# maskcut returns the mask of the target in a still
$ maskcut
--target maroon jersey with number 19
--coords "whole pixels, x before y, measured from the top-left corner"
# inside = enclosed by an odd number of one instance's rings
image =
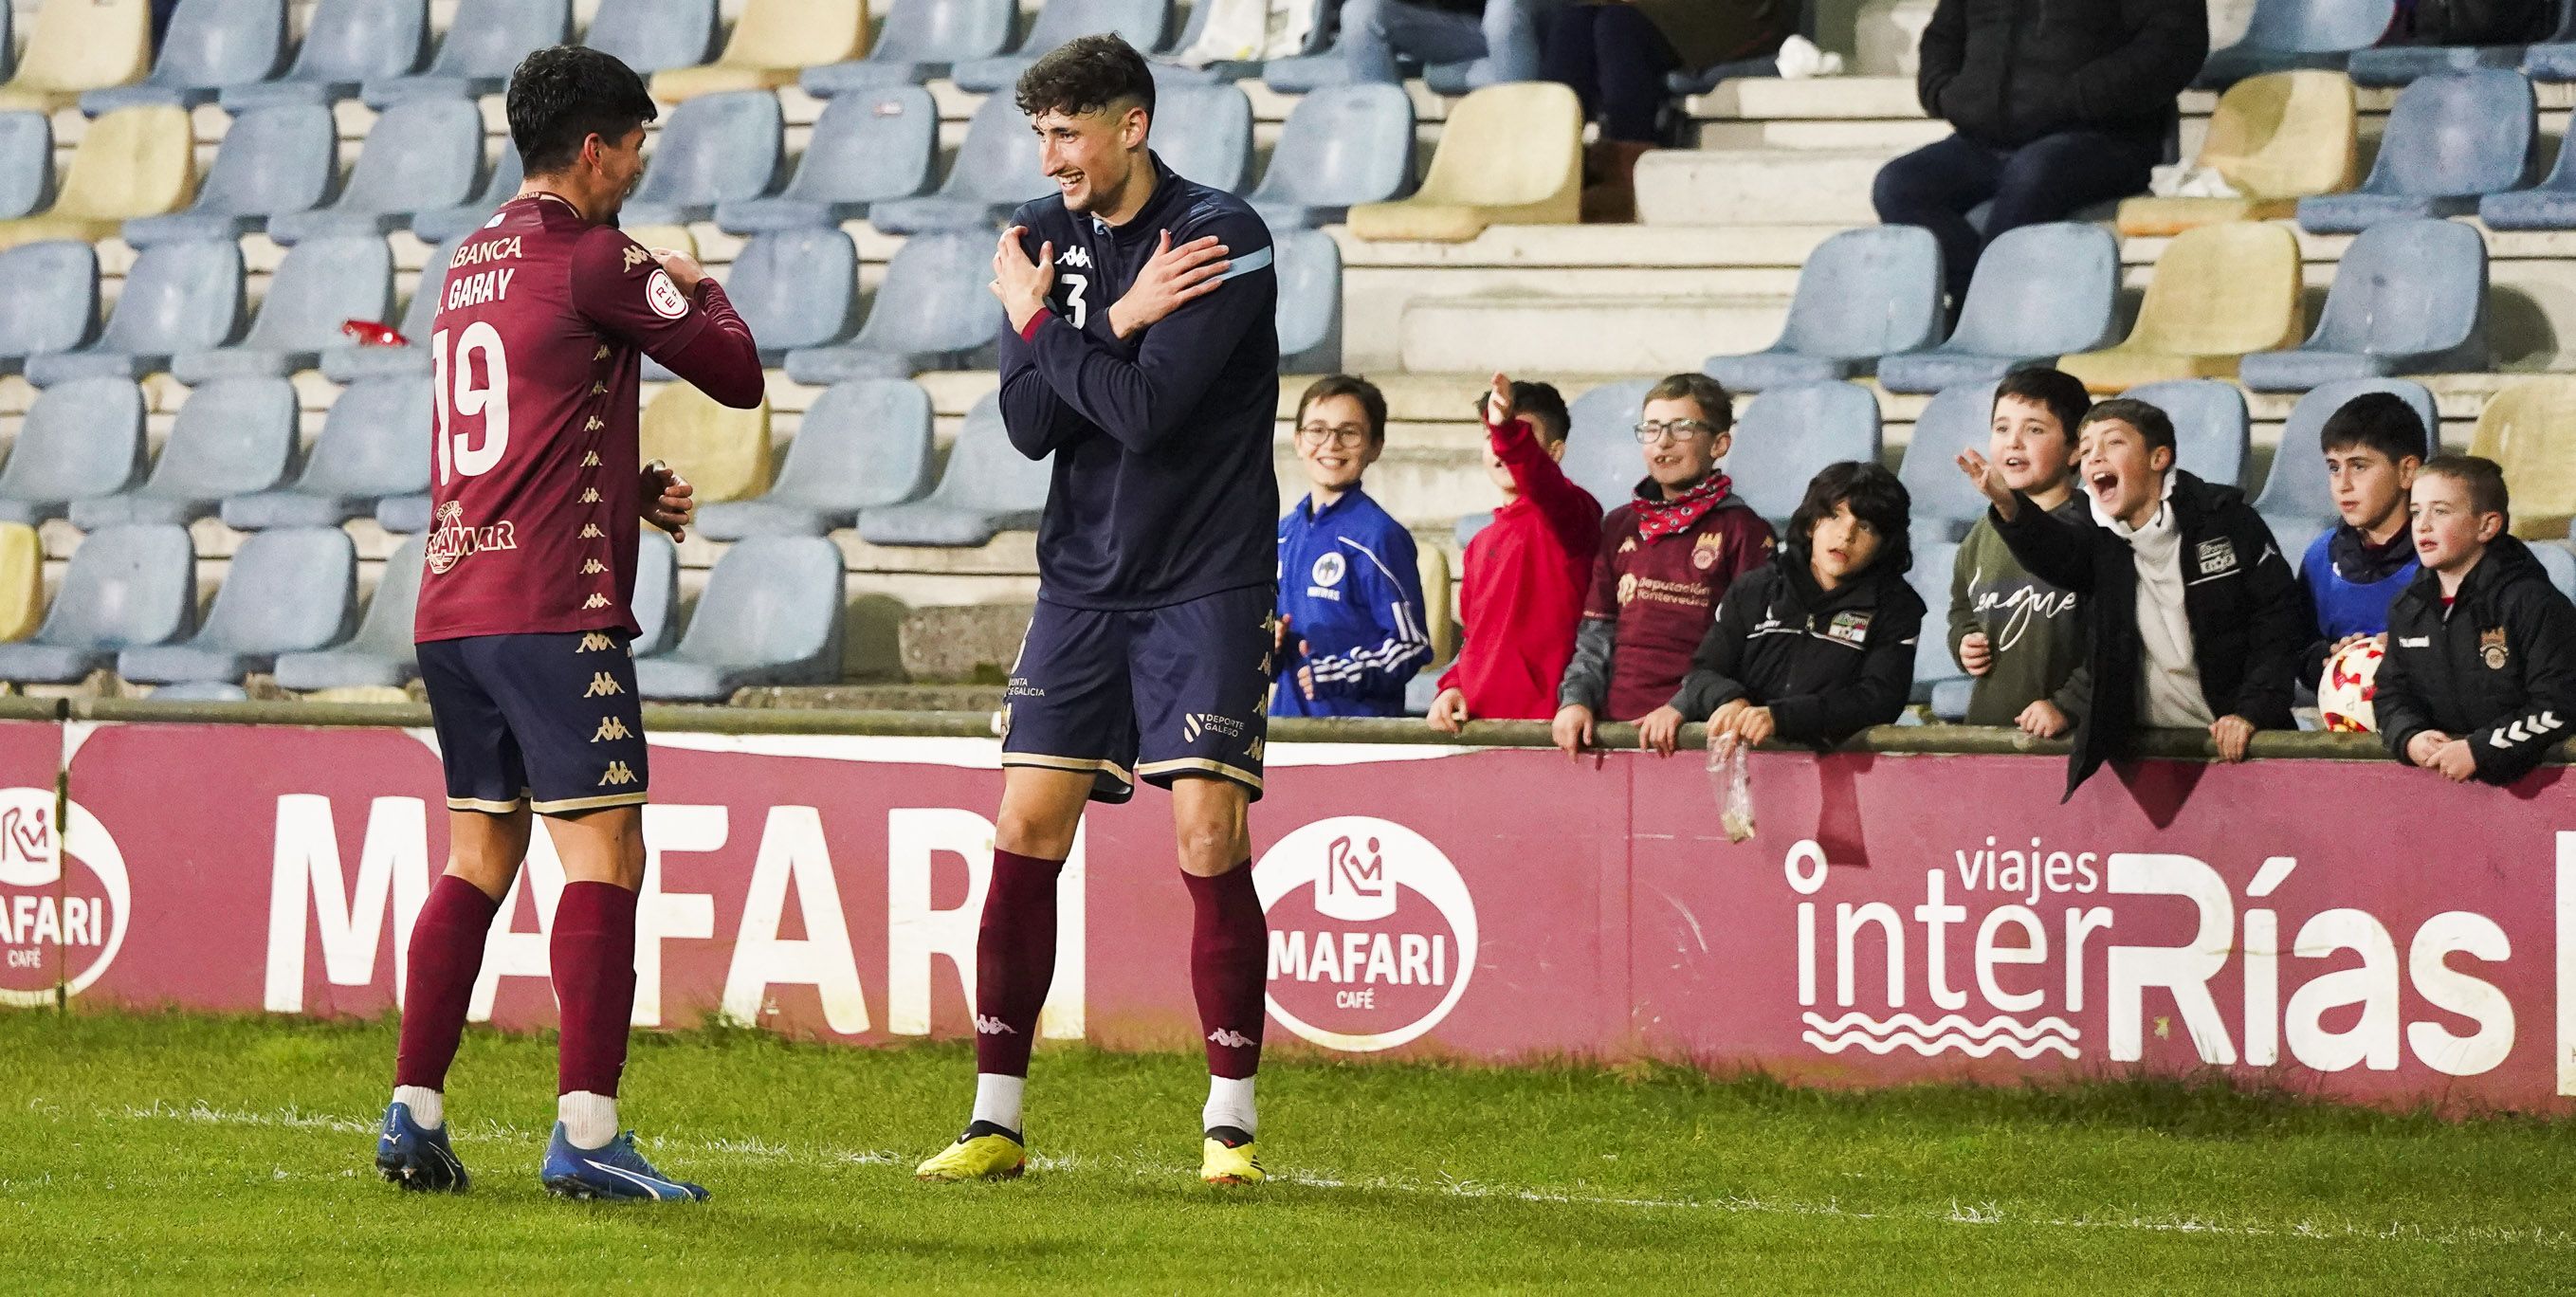
[[[453,254],[433,328],[433,516],[414,629],[418,643],[471,636],[638,628],[630,611],[639,541],[639,387],[641,355],[648,354],[725,404],[747,409],[761,397],[761,371],[750,334],[712,279],[684,295],[647,250],[613,227],[589,222],[564,200],[544,195],[515,198]]]

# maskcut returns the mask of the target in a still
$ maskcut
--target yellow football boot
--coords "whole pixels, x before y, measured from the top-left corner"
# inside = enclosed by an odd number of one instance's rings
[[[951,1146],[920,1164],[915,1171],[917,1180],[936,1182],[959,1182],[977,1180],[1006,1180],[1020,1177],[1026,1169],[1026,1150],[1021,1136],[993,1123],[979,1121],[970,1125]]]
[[[1201,1175],[1203,1181],[1212,1185],[1238,1185],[1263,1183],[1268,1178],[1259,1161],[1255,1142],[1250,1135],[1235,1127],[1221,1127],[1207,1132],[1204,1138]]]

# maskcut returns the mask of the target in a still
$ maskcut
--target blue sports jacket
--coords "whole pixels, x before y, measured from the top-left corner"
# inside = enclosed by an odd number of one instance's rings
[[[1394,716],[1404,714],[1406,685],[1434,656],[1425,630],[1424,601],[1412,534],[1356,487],[1319,511],[1311,496],[1298,501],[1277,523],[1278,609],[1288,622],[1288,649],[1274,664],[1277,674],[1270,712],[1280,716]],[[1307,699],[1297,680],[1300,667],[1311,670],[1316,697]]]

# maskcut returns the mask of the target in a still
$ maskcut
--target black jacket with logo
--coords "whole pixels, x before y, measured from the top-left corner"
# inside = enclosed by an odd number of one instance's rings
[[[2293,676],[2301,651],[2313,636],[2313,617],[2268,527],[2236,488],[2214,485],[2178,468],[2168,505],[2175,510],[2186,614],[2205,701],[2215,716],[2239,715],[2262,729],[2290,729]],[[2094,705],[2076,724],[2066,792],[2068,796],[2107,759],[2125,753],[2137,724],[2142,653],[2137,622],[2135,556],[2128,540],[2095,522],[2089,510],[2074,523],[2055,518],[2023,497],[2012,522],[1991,511],[1988,518],[2030,574],[2087,598],[2094,616],[2088,650]]]
[[[1738,697],[1771,709],[1777,736],[1784,741],[1833,745],[1868,727],[1897,721],[1910,694],[1917,642],[1927,607],[1906,582],[1902,563],[1878,563],[1855,580],[1827,593],[1816,584],[1803,551],[1789,548],[1769,564],[1739,578],[1727,591],[1672,704],[1689,721],[1702,721]]]
[[[1972,140],[1998,147],[2017,147],[2049,134],[2081,130],[2159,140],[2175,118],[2177,95],[2195,79],[2207,54],[2209,25],[2204,0],[1940,0],[1921,40],[1918,91],[1923,108]]]
[[[2462,580],[2452,607],[2443,607],[2438,574],[2425,571],[2390,605],[2389,646],[2375,679],[2374,714],[2384,741],[2396,759],[2411,764],[2406,745],[2417,734],[2431,729],[2468,741],[2482,782],[2509,784],[2534,768],[2576,725],[2576,606],[2553,586],[2540,562],[2521,541],[2501,536]]]

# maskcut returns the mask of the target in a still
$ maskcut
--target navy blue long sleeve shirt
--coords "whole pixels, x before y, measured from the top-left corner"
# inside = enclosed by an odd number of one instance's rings
[[[1047,306],[1022,333],[1004,327],[1000,340],[1001,408],[1013,445],[1033,459],[1053,455],[1051,488],[1039,530],[1040,597],[1068,606],[1098,609],[1156,608],[1274,580],[1278,497],[1272,450],[1277,401],[1276,279],[1269,230],[1243,200],[1181,178],[1154,157],[1155,191],[1137,217],[1116,228],[1066,208],[1060,194],[1026,203],[1012,217],[1032,258],[1041,244],[1054,244],[1057,272]],[[1115,337],[1108,308],[1131,287],[1167,229],[1175,246],[1212,233],[1228,248],[1232,268],[1221,286],[1125,341]]]

